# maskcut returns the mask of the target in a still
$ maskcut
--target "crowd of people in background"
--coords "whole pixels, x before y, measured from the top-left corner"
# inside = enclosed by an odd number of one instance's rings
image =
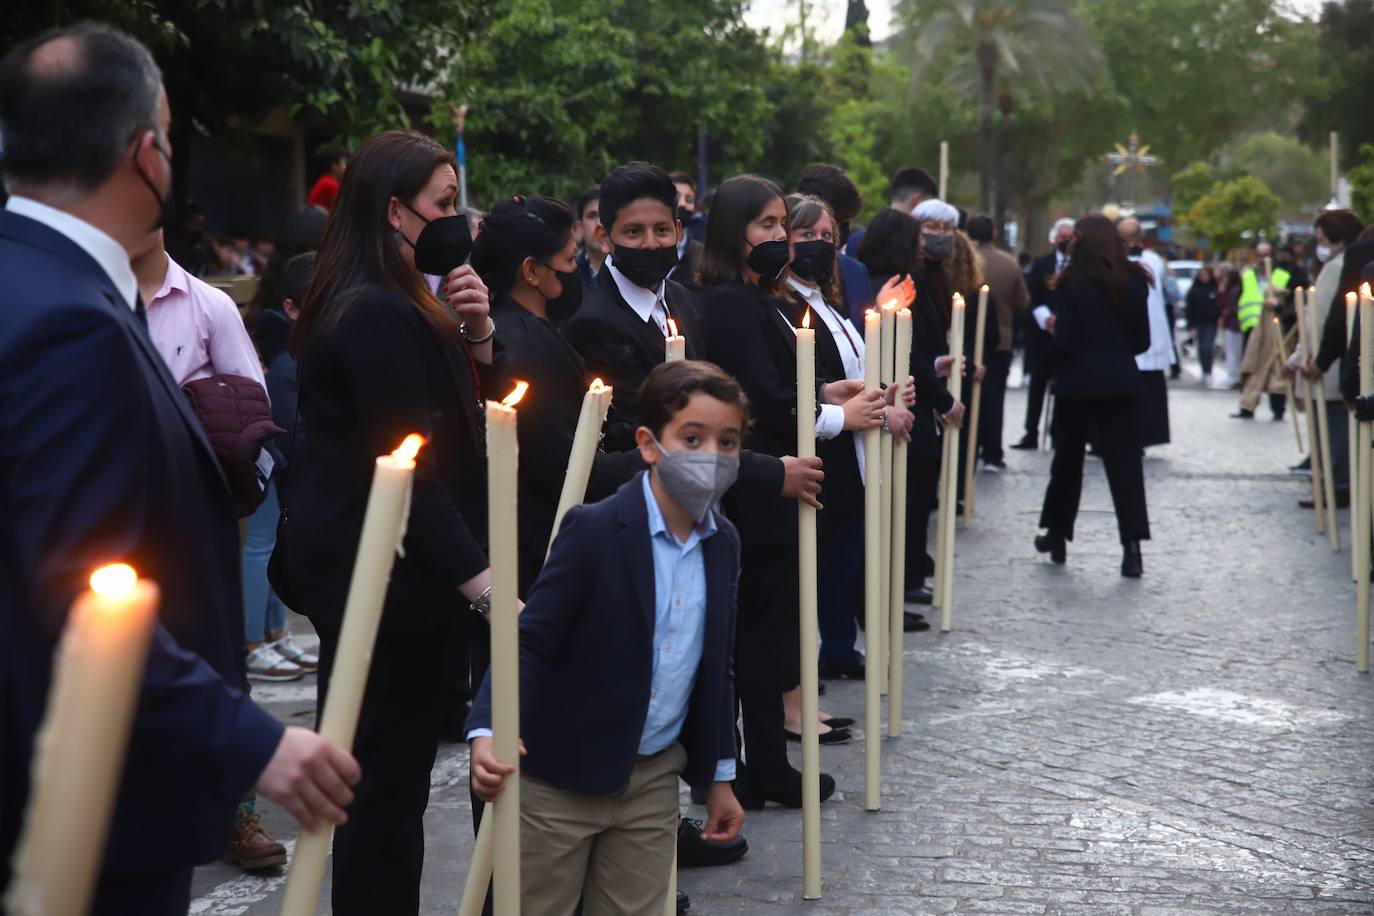
[[[1117,514],[1124,576],[1141,577],[1148,528],[1143,450],[1169,441],[1168,380],[1180,371],[1175,311],[1210,385],[1218,349],[1249,419],[1264,395],[1276,419],[1284,413],[1283,378],[1334,372],[1346,349],[1342,294],[1374,255],[1374,241],[1348,211],[1327,211],[1315,222],[1318,320],[1326,331],[1315,360],[1276,359],[1258,328],[1272,315],[1292,323],[1291,290],[1313,283],[1293,248],[1261,245],[1243,262],[1205,265],[1183,297],[1139,221],[1089,214],[1054,224],[1043,256],[1005,252],[994,219],[940,199],[930,172],[912,165],[893,175],[885,204],[861,227],[864,199],[840,166],[817,162],[783,183],[748,173],[699,189],[690,175],[643,162],[622,163],[569,203],[521,186],[483,213],[459,209],[456,163],[447,147],[415,131],[385,131],[351,150],[322,148],[308,197],[277,238],[211,232],[194,206],[179,215],[170,253],[162,235],[170,184],[167,101],[149,53],[121,32],[85,24],[12,50],[0,74],[9,203],[0,226],[0,266],[34,248],[47,283],[85,307],[59,346],[42,335],[42,309],[6,305],[5,333],[63,361],[99,347],[131,428],[160,430],[149,445],[171,483],[104,460],[72,469],[82,486],[6,457],[10,533],[33,526],[32,562],[4,574],[4,627],[24,629],[25,715],[3,718],[6,746],[30,748],[41,710],[54,629],[95,558],[132,555],[166,584],[165,646],[155,651],[148,688],[180,712],[158,731],[135,731],[134,752],[182,759],[191,739],[241,755],[202,805],[181,809],[129,775],[121,803],[159,808],[158,829],[199,838],[177,849],[135,849],[106,866],[96,912],[184,913],[191,866],[224,851],[247,869],[282,865],[287,854],[254,814],[254,789],[284,804],[308,826],[334,820],[333,912],[405,914],[417,911],[431,768],[441,741],[470,741],[475,819],[512,770],[490,750],[484,400],[531,383],[520,409],[519,542],[525,863],[524,890],[533,912],[661,912],[672,858],[682,867],[727,865],[745,855],[744,810],[801,806],[802,778],[787,753],[801,732],[796,502],[820,509],[820,669],[823,679],[863,678],[861,579],[867,430],[910,443],[904,629],[923,632],[933,569],[926,542],[947,431],[965,425],[966,405],[948,389],[953,372],[982,383],[981,427],[960,438],[988,474],[1004,471],[1004,403],[1019,350],[1029,395],[1020,449],[1040,448],[1042,428],[1056,448],[1035,548],[1064,564],[1074,533],[1086,454],[1102,458]],[[352,756],[299,729],[282,729],[246,698],[246,682],[317,678],[320,703],[327,694],[374,459],[412,432],[424,433],[403,555],[395,562]],[[585,502],[554,531],[554,517],[583,393],[594,376],[615,390]],[[911,375],[880,390],[864,388],[864,312],[892,301],[913,310]],[[808,312],[817,334],[817,459],[797,459],[795,332]],[[4,368],[39,399],[86,430],[105,401],[68,397],[51,372]],[[85,107],[97,162],[74,160],[35,112]],[[990,290],[985,339],[949,340],[955,294],[974,304],[985,282]],[[29,494],[67,486],[89,501],[90,519],[48,519]],[[25,773],[6,762],[1,812],[6,863],[26,788]],[[4,406],[0,434],[27,449],[43,445],[31,417]],[[839,710],[819,713],[823,743],[848,743],[856,721]],[[256,294],[240,307],[203,277],[255,276]],[[307,652],[288,630],[288,607],[310,618],[321,647]],[[704,823],[680,815],[679,775],[708,810]],[[687,360],[665,366],[665,337],[684,335]],[[175,502],[174,542],[148,528]],[[171,783],[194,796],[203,777],[184,766]],[[165,667],[195,669],[200,700]],[[1345,409],[1334,377],[1325,388],[1333,418]],[[105,503],[116,489],[140,509]],[[206,702],[232,711],[205,721]],[[53,189],[77,186],[80,206]],[[210,588],[217,621],[200,609]]]

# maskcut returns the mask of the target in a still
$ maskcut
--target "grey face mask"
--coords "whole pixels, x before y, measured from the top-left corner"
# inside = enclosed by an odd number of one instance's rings
[[[937,260],[942,260],[951,253],[953,245],[952,237],[945,235],[924,235],[922,239],[922,249],[927,256]]]
[[[669,495],[699,523],[703,522],[711,510],[734,483],[738,475],[739,463],[738,457],[705,452],[680,451],[668,452],[655,438],[654,443],[662,458],[652,469]]]

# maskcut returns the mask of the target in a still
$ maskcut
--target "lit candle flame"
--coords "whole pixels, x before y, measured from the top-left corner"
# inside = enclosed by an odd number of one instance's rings
[[[592,381],[589,387],[589,391],[593,393],[599,393],[606,390],[606,387],[603,381],[598,377]]]
[[[402,443],[390,454],[397,466],[412,467],[421,447],[425,445],[427,440],[419,434],[413,433],[406,436]]]
[[[1356,304],[1358,299],[1357,295],[1354,291],[1346,293],[1345,300],[1348,306],[1352,306]]]
[[[514,389],[500,402],[503,407],[513,407],[519,403],[529,388],[529,383],[524,381],[516,381]]]
[[[810,327],[811,315],[809,307],[805,313],[801,325],[802,329],[809,329]]]
[[[1360,291],[1361,298],[1367,299],[1374,298],[1374,293],[1371,292],[1371,286],[1369,282],[1365,282],[1361,284]]]
[[[963,296],[959,293],[953,293],[952,304],[954,309],[965,309],[965,302]]]
[[[990,285],[985,283],[980,287],[980,291],[990,291]]]
[[[90,589],[102,597],[112,599],[124,599],[133,591],[138,579],[136,571],[128,564],[117,563],[104,566],[94,571],[90,578]]]
[[[670,336],[675,337],[681,336],[676,321],[672,318],[668,318],[667,322],[670,332]]]

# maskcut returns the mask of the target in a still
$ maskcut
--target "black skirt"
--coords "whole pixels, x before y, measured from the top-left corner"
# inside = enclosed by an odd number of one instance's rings
[[[1142,371],[1140,375],[1143,384],[1138,402],[1138,418],[1141,448],[1163,444],[1170,442],[1167,381],[1165,371]]]

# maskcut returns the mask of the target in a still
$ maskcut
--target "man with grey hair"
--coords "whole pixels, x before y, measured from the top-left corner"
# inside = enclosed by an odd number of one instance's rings
[[[1053,325],[1053,292],[1050,281],[1068,264],[1070,243],[1074,235],[1074,220],[1062,217],[1055,222],[1049,233],[1049,240],[1053,250],[1034,261],[1027,279],[1032,319],[1025,352],[1025,371],[1030,376],[1024,437],[1011,448],[1025,450],[1037,449],[1039,442],[1039,425],[1051,375],[1050,342]]]
[[[6,886],[30,787],[30,763],[52,676],[54,654],[70,605],[94,568],[118,560],[159,585],[161,601],[90,913],[160,916],[187,912],[193,867],[221,852],[238,801],[250,787],[285,806],[309,830],[342,821],[360,771],[351,755],[305,728],[282,726],[248,699],[240,649],[242,626],[237,531],[224,475],[193,413],[150,340],[129,253],[164,220],[171,191],[170,113],[159,70],[146,48],[118,30],[88,23],[44,34],[13,48],[0,63],[0,162],[11,198],[0,215],[0,274],[8,283],[0,302],[0,550],[0,772],[0,886]]]
[[[1118,223],[1118,232],[1127,248],[1130,259],[1141,264],[1150,275],[1147,308],[1150,323],[1151,347],[1135,357],[1143,385],[1138,411],[1142,447],[1168,443],[1170,439],[1166,371],[1178,362],[1170,329],[1164,289],[1167,268],[1165,260],[1157,252],[1144,246],[1144,237],[1139,219],[1128,217]]]

